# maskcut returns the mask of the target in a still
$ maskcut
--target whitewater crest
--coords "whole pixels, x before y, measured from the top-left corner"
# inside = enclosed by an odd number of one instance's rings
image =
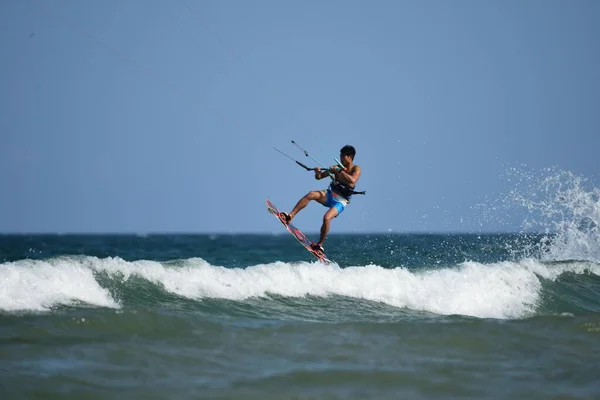
[[[59,257],[47,260],[33,260],[27,259],[0,265],[2,276],[0,280],[0,309],[6,311],[47,311],[58,305],[88,305],[115,308],[119,307],[118,303],[112,297],[109,290],[100,286],[92,269],[70,257]]]
[[[341,268],[336,265],[324,265],[317,263],[290,263],[278,262],[241,268],[229,268],[214,266],[199,258],[164,263],[144,260],[130,262],[117,258],[65,257],[43,261],[25,260],[0,266],[8,272],[0,284],[0,309],[7,311],[27,310],[42,311],[61,305],[84,304],[89,306],[119,308],[124,305],[111,293],[134,277],[172,294],[196,301],[207,299],[223,299],[242,301],[252,298],[269,298],[273,295],[288,297],[314,296],[318,297],[341,296],[382,303],[395,307],[446,315],[454,314],[484,318],[524,318],[535,314],[543,290],[542,279],[554,281],[564,272],[600,275],[600,266],[580,263],[545,264],[533,259],[487,264],[466,262],[454,267],[413,271],[402,268],[385,268],[375,265]]]

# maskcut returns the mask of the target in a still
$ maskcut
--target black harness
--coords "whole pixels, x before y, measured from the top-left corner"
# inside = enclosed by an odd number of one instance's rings
[[[367,193],[364,191],[356,191],[351,187],[340,182],[333,180],[331,184],[330,185],[330,189],[335,193],[343,197],[349,201],[353,194],[359,194],[363,195]]]

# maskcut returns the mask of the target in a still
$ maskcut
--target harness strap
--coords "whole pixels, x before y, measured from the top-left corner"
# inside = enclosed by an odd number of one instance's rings
[[[331,190],[339,195],[348,199],[348,201],[350,197],[355,194],[365,195],[367,191],[356,191],[348,186],[344,184],[337,181],[333,181],[330,185]]]

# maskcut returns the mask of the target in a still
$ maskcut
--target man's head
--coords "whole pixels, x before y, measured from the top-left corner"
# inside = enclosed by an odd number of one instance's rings
[[[340,153],[341,158],[343,158],[345,156],[349,156],[351,160],[353,160],[355,156],[356,152],[355,148],[353,146],[349,145],[345,145],[345,146],[341,148]]]

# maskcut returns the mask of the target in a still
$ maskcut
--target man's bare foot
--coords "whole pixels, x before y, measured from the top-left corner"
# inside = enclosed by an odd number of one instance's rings
[[[324,254],[324,250],[323,248],[320,244],[316,243],[311,243],[311,249],[316,252],[319,253]]]
[[[280,220],[284,223],[287,224],[289,224],[290,223],[292,218],[288,213],[284,212],[280,212],[279,215]]]

